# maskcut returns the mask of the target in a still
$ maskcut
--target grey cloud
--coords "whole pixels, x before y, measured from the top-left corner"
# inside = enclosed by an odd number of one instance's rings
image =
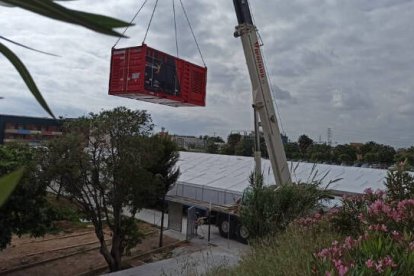
[[[296,104],[298,103],[298,99],[292,96],[290,92],[282,89],[276,85],[274,85],[273,89],[273,93],[274,91],[276,101],[281,101],[290,104]]]
[[[341,110],[353,111],[357,110],[362,109],[366,111],[366,109],[372,106],[371,102],[368,96],[362,91],[358,91],[339,89],[335,89],[332,93],[332,98],[331,102],[334,109]]]
[[[375,11],[379,9],[384,9],[411,3],[413,2],[410,0],[377,0],[375,1],[362,1],[358,4],[362,5],[360,6],[361,10],[371,12],[371,11]]]
[[[315,138],[325,135],[327,127],[332,127],[338,141],[377,140],[381,142],[402,146],[413,145],[412,120],[414,80],[411,75],[414,70],[414,56],[412,52],[414,33],[410,31],[414,9],[413,1],[395,0],[362,1],[316,0],[266,1],[250,0],[256,22],[265,43],[264,48],[269,74],[272,81],[284,127],[290,137],[295,141],[295,136],[306,133]],[[155,122],[177,133],[202,134],[211,130],[225,137],[231,129],[252,129],[251,86],[240,41],[232,36],[236,20],[231,1],[186,1],[185,5],[209,70],[207,104],[206,108],[170,108],[111,96],[107,96],[110,52],[117,38],[97,34],[79,27],[58,22],[17,9],[0,7],[0,23],[3,35],[36,48],[60,54],[63,58],[51,58],[9,45],[21,58],[32,73],[39,86],[55,113],[74,116],[122,105],[132,108],[147,109],[153,116]],[[24,84],[7,60],[0,56],[0,95],[7,98],[0,101],[0,112],[44,116],[44,113],[27,90]],[[171,54],[175,54],[175,40],[170,1],[159,1],[159,6],[147,39],[148,45]],[[103,0],[61,2],[66,6],[91,12],[99,12],[129,21],[140,3],[130,0]],[[177,1],[177,21],[180,56],[198,64],[201,60]],[[130,39],[122,39],[117,47],[127,47],[141,44],[151,12],[151,0],[127,33]]]

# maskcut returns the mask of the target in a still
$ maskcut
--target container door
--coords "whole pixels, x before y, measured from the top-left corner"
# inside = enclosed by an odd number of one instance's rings
[[[111,68],[109,88],[109,93],[115,93],[124,92],[125,90],[125,84],[126,62],[126,51],[127,50],[124,49],[120,50],[112,50],[111,64]]]
[[[190,71],[190,84],[191,88],[190,97],[190,102],[195,104],[204,106],[205,104],[206,88],[206,68],[201,68],[193,66],[190,67],[192,67]]]
[[[181,60],[177,61],[179,76],[181,87],[181,96],[182,102],[190,105],[205,106],[206,84],[206,75],[207,69],[199,66],[194,65],[188,62]]]
[[[145,59],[144,51],[143,47],[134,47],[127,50],[127,69],[126,92],[143,92],[144,77]]]

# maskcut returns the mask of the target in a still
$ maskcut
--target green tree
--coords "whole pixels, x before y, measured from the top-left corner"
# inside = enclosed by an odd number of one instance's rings
[[[378,152],[378,162],[384,164],[388,165],[388,166],[392,164],[394,160],[394,155],[395,157],[396,152],[394,148],[388,145],[381,145],[381,146]]]
[[[217,143],[212,140],[207,140],[206,145],[206,152],[209,153],[215,154],[219,152],[218,151],[219,149]]]
[[[121,107],[108,111],[104,111],[98,114],[91,114],[87,117],[72,121],[67,124],[65,134],[61,137],[49,143],[47,153],[42,163],[43,169],[52,181],[50,188],[56,191],[61,187],[62,196],[70,198],[78,204],[85,217],[92,221],[96,235],[100,243],[100,252],[105,259],[111,271],[121,270],[121,259],[123,254],[140,242],[141,236],[134,217],[139,210],[155,202],[162,194],[164,184],[161,178],[150,171],[159,160],[160,147],[150,139],[153,127],[150,116],[144,111],[134,111]],[[105,241],[104,228],[106,224],[109,228],[112,236],[110,245]]]
[[[165,197],[168,192],[175,184],[180,174],[180,170],[175,166],[179,158],[179,154],[177,145],[168,137],[158,136],[158,135],[151,138],[154,149],[158,152],[157,155],[158,156],[157,161],[148,170],[160,180],[162,185],[160,194],[162,198],[161,199],[161,209],[162,213],[161,220],[161,229],[160,234],[159,247],[161,247],[163,243],[164,214],[165,212]]]
[[[414,165],[414,146],[407,149],[399,149],[394,157],[394,161],[397,162],[403,162],[409,167],[413,167]]]
[[[198,138],[206,141],[211,141],[219,143],[224,143],[224,140],[219,136],[213,136],[203,135],[205,136],[201,136]]]
[[[6,7],[18,7],[37,14],[56,20],[78,25],[89,29],[99,33],[121,37],[123,37],[123,35],[113,30],[115,28],[131,26],[131,24],[117,19],[101,15],[68,9],[52,1],[37,1],[15,0],[1,0],[0,5]],[[30,91],[37,101],[48,114],[54,117],[53,113],[44,99],[34,80],[24,64],[13,51],[9,49],[6,45],[0,43],[0,53],[4,55],[14,66]],[[5,176],[0,174],[0,209],[17,185],[23,174],[23,170],[19,169]],[[22,44],[0,35],[0,39],[19,46],[38,52],[45,53]]]
[[[378,157],[377,153],[373,152],[369,152],[367,153],[363,156],[363,160],[368,163],[376,163],[378,159]]]
[[[22,235],[29,234],[36,237],[41,236],[49,230],[51,225],[51,211],[46,199],[46,190],[48,182],[41,176],[41,172],[37,165],[38,151],[25,145],[0,145],[0,175],[5,175],[13,171],[20,167],[25,167],[20,183],[2,207],[0,211],[0,250],[5,248],[11,241],[12,234]]]
[[[230,155],[234,155],[235,153],[235,149],[236,145],[240,142],[241,138],[241,135],[238,133],[233,133],[229,134],[227,139],[227,143],[222,149],[222,153],[225,154]]]
[[[350,145],[346,144],[344,145],[338,145],[334,148],[333,152],[334,158],[338,163],[343,163],[350,164],[356,161],[357,159],[357,152],[355,148]]]
[[[298,138],[298,144],[300,151],[302,155],[302,157],[305,157],[307,152],[307,149],[313,144],[313,140],[306,135],[304,134]]]
[[[363,158],[365,162],[374,163],[380,163],[388,165],[390,165],[393,163],[395,154],[396,154],[395,150],[393,147],[386,145],[378,144],[372,141],[361,146],[360,151],[363,156]]]
[[[234,149],[235,151],[235,155],[244,156],[253,156],[254,146],[254,144],[253,137],[245,136],[241,138],[241,139],[236,145]]]
[[[288,143],[284,145],[286,155],[287,159],[292,160],[299,160],[301,157],[300,150],[298,144],[295,142],[288,142]]]
[[[406,171],[406,164],[399,164],[393,169],[388,171],[387,174],[385,183],[384,183],[387,189],[387,195],[391,200],[395,200],[400,201],[406,199],[410,199],[414,198],[414,175],[413,175]]]
[[[330,162],[332,159],[332,147],[326,144],[312,144],[307,150],[307,155],[309,160],[313,162]]]

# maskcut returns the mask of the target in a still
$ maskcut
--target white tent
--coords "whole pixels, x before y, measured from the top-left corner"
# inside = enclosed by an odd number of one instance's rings
[[[176,186],[169,193],[169,195],[176,195],[215,204],[227,204],[232,203],[242,196],[243,192],[249,185],[249,177],[254,168],[254,157],[249,157],[222,155],[202,153],[184,152],[180,152],[180,158],[178,164],[180,168],[181,174]],[[291,168],[293,181],[297,182],[300,181],[306,182],[316,174],[315,180],[321,179],[328,172],[327,176],[322,181],[323,185],[327,185],[332,180],[340,179],[328,188],[342,192],[355,193],[362,193],[367,188],[372,188],[373,190],[385,188],[384,183],[387,171],[386,170],[321,164],[289,162]],[[269,160],[262,159],[262,169],[264,176],[264,181],[266,185],[275,184]]]

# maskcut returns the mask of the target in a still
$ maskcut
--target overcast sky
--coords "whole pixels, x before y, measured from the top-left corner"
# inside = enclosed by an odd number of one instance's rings
[[[399,147],[414,145],[414,22],[414,1],[394,0],[348,0],[344,1],[324,0],[250,0],[257,26],[263,39],[266,62],[280,116],[283,131],[293,140],[304,133],[317,141],[327,139],[327,129],[331,127],[334,141],[341,143],[375,141]],[[95,33],[86,29],[41,17],[17,8],[0,7],[0,35],[38,49],[58,54],[59,58],[39,54],[2,41],[17,53],[28,68],[55,114],[67,117],[74,117],[122,105],[130,108],[149,110],[157,127],[166,127],[170,133],[192,135],[220,135],[225,138],[231,130],[252,130],[251,87],[240,40],[232,37],[236,20],[231,0],[183,0],[208,67],[207,107],[203,108],[175,108],[136,101],[107,95],[109,74],[110,51],[117,38]],[[0,98],[0,113],[46,117],[46,114],[31,95],[13,67],[4,56],[0,56]],[[150,46],[174,55],[175,45],[171,0],[161,0],[146,42]],[[67,7],[105,14],[129,21],[143,1],[129,0],[81,0],[65,3]],[[196,63],[202,63],[182,13],[177,6],[178,36],[180,56]],[[119,43],[118,47],[141,45],[154,0],[150,0],[127,34],[130,38]]]

